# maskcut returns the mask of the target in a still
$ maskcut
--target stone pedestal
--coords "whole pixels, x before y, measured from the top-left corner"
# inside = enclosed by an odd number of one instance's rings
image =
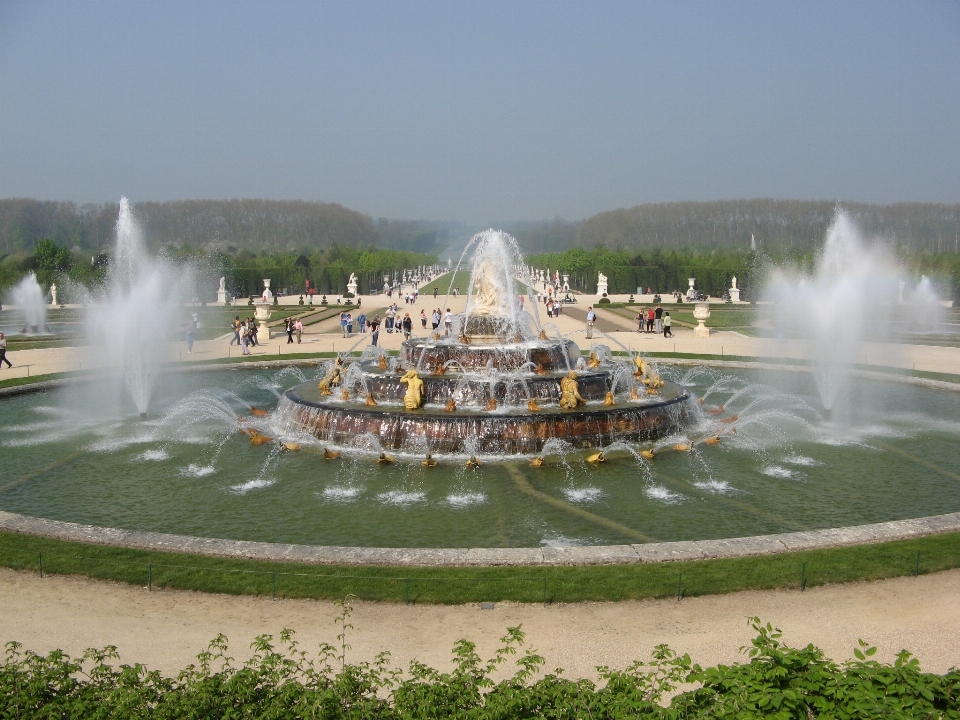
[[[218,290],[217,295],[217,305],[228,305],[228,294],[226,290],[222,289],[223,290]]]
[[[347,290],[355,299],[358,295],[358,285],[355,281],[347,284]]]
[[[728,291],[731,303],[740,303],[740,289],[735,287],[731,287]]]
[[[255,310],[255,316],[258,328],[258,339],[263,340],[268,340],[271,336],[270,330],[267,325],[270,318],[271,311],[269,303],[257,303]]]
[[[693,314],[698,323],[697,327],[694,328],[694,335],[697,337],[708,337],[710,334],[710,328],[706,327],[705,323],[711,314],[709,303],[703,302],[698,302],[695,306]]]

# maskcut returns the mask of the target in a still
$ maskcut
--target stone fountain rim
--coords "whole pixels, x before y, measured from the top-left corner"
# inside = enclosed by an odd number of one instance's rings
[[[208,538],[78,524],[0,511],[0,529],[62,540],[128,548],[241,559],[326,565],[412,567],[465,566],[557,566],[633,564],[745,557],[878,543],[960,531],[960,512],[878,523],[748,537],[622,545],[510,548],[391,548],[302,545]],[[671,362],[677,365],[700,365],[748,369],[775,369],[809,373],[810,367],[741,361],[701,361],[686,359]],[[960,392],[960,384],[871,371],[853,371],[857,376]],[[206,365],[192,370],[219,370],[321,364],[317,362],[294,360],[251,363]],[[0,389],[0,397],[52,389],[83,379],[67,378]]]

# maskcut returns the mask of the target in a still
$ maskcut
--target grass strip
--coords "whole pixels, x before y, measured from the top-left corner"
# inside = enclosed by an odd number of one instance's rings
[[[546,602],[608,601],[717,594],[748,590],[809,587],[829,583],[864,581],[940,571],[960,566],[960,533],[950,533],[894,542],[731,559],[621,565],[541,567],[475,567],[407,568],[372,566],[326,566],[213,557],[88,544],[0,530],[0,565],[18,570],[41,571],[45,574],[77,575],[144,586],[241,595],[272,595],[277,597],[331,599],[353,594],[366,600],[450,604],[491,601]]]

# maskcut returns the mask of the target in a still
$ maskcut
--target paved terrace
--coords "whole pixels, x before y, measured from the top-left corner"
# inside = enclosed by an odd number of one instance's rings
[[[807,357],[800,341],[779,342],[771,338],[755,338],[731,331],[714,331],[706,338],[695,337],[691,329],[673,324],[674,338],[636,332],[636,325],[630,319],[595,306],[598,314],[597,329],[609,335],[588,340],[584,334],[586,312],[592,297],[580,295],[578,304],[565,306],[559,318],[549,320],[562,332],[576,340],[584,352],[588,352],[592,343],[604,343],[616,350],[618,345],[645,353],[670,352],[710,355],[726,355],[803,360]],[[960,373],[960,348],[886,343],[864,343],[861,364],[938,373]],[[89,346],[9,351],[8,356],[15,367],[0,369],[0,379],[94,368],[106,366],[103,349]],[[313,353],[352,350],[360,351],[370,343],[370,335],[355,333],[348,339],[342,336],[337,317],[306,327],[301,344],[288,345],[286,335],[274,328],[274,337],[251,349],[252,356],[273,359],[288,352]],[[185,341],[171,342],[164,347],[163,361],[188,363],[235,357],[241,352],[238,346],[229,344],[233,334],[225,334],[220,339],[195,342],[193,353],[188,353]],[[414,333],[423,335],[419,318],[420,310],[426,310],[428,319],[433,308],[450,309],[455,313],[464,312],[467,297],[449,298],[445,306],[443,296],[422,295],[415,305],[404,304],[399,298],[399,316],[408,311],[414,321]],[[362,310],[370,317],[383,313],[387,300],[385,295],[361,296]],[[398,332],[389,334],[381,328],[378,345],[389,350],[398,351],[404,337]],[[236,312],[242,316],[252,314],[249,306],[238,304]],[[283,298],[285,305],[297,304],[297,297]],[[628,296],[611,296],[615,302],[625,302]],[[546,321],[540,305],[541,321]],[[665,302],[664,307],[670,309],[673,304]],[[635,308],[647,307],[639,302]]]

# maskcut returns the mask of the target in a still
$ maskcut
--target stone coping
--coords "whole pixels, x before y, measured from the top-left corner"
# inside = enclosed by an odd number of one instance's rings
[[[244,559],[330,565],[417,567],[462,566],[557,566],[630,564],[745,557],[886,542],[960,531],[960,512],[872,524],[737,538],[622,545],[522,548],[387,548],[301,545],[209,538],[93,526],[33,517],[0,510],[0,529],[63,540],[131,548]],[[704,365],[745,369],[771,369],[806,372],[810,367],[739,361],[698,361],[694,359],[671,360],[674,365]],[[854,371],[857,376],[871,379],[896,381],[960,393],[960,384],[870,371]],[[80,379],[72,378],[42,382],[0,390],[0,396],[52,389]],[[205,365],[202,369],[215,370],[271,367],[311,363],[293,360],[256,363]]]
[[[139,549],[253,560],[290,562],[323,565],[415,567],[470,566],[534,566],[617,565],[757,556],[885,542],[960,531],[960,512],[920,518],[856,526],[737,538],[622,545],[524,548],[379,548],[301,545],[208,538],[100,527],[33,517],[0,511],[0,529],[70,541]]]

